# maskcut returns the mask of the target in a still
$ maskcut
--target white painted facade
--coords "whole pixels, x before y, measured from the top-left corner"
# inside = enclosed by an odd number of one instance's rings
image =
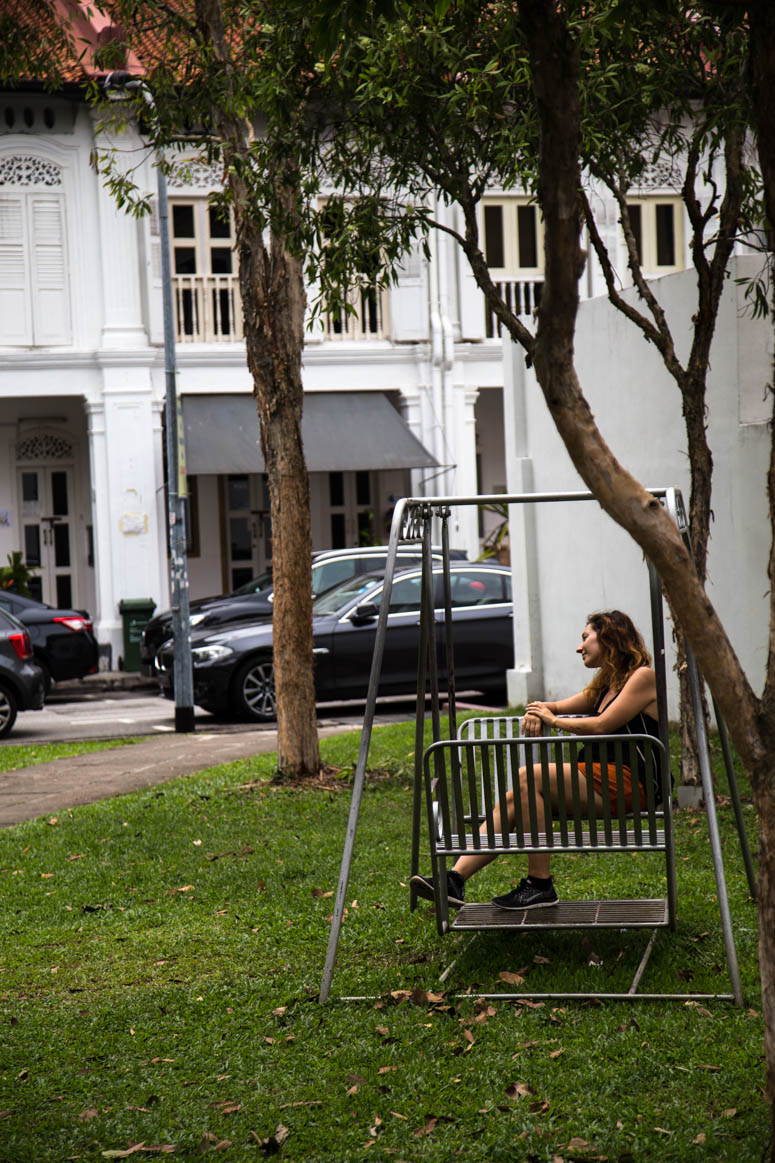
[[[38,537],[42,597],[87,608],[113,666],[122,653],[120,599],[151,597],[160,608],[168,604],[162,433],[164,389],[159,238],[156,214],[140,220],[119,212],[89,163],[95,142],[93,117],[85,106],[49,97],[8,97],[7,101],[32,110],[32,125],[0,119],[0,559]],[[336,476],[338,466],[311,474],[313,543],[317,548],[356,543],[366,524],[374,540],[386,541],[392,503],[399,496],[575,488],[578,483],[532,377],[493,331],[466,261],[448,236],[433,236],[429,263],[417,252],[406,259],[398,283],[356,324],[323,318],[309,328],[303,366],[305,393],[384,392],[440,467]],[[729,279],[714,347],[710,419],[716,461],[715,522],[710,567],[713,588],[746,662],[760,663],[764,582],[766,418],[760,385],[767,381],[767,325],[741,316],[735,283]],[[515,693],[558,693],[581,685],[572,650],[583,616],[592,608],[616,603],[647,619],[645,572],[623,534],[597,528],[603,520],[591,505],[583,516],[543,510],[512,515],[511,544],[518,598]],[[605,286],[594,261],[583,276],[576,358],[583,386],[617,455],[647,484],[687,485],[679,396],[655,354],[601,296]],[[231,474],[195,476],[189,566],[192,598],[223,591],[267,564],[266,500],[261,475]],[[252,394],[231,275],[204,271],[173,275],[178,306],[178,389],[182,397]],[[170,205],[193,207],[187,227],[182,212],[173,244],[186,248],[180,231],[191,230],[191,251],[219,244],[207,235],[206,200],[215,176],[195,164],[170,181]],[[496,519],[469,509],[456,512],[451,542],[474,556]],[[693,277],[688,271],[659,279],[659,294],[688,324]],[[649,253],[649,214],[676,197],[669,175],[654,173],[642,196],[645,255]],[[540,249],[533,266],[497,274],[531,302],[541,289]],[[530,223],[529,200],[493,190],[490,229],[523,207],[520,229]],[[602,231],[615,250],[617,269],[627,271],[614,208],[603,198],[597,200]],[[687,266],[686,235],[680,216],[675,220],[673,271]],[[51,512],[53,486],[66,490],[66,512]],[[138,173],[148,190],[155,190],[154,170],[148,160]],[[137,164],[139,142],[125,138],[119,145]],[[67,566],[55,561],[67,540]]]

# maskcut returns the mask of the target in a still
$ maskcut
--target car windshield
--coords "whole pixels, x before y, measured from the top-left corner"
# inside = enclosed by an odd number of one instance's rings
[[[238,588],[232,592],[236,595],[241,595],[258,593],[272,589],[272,575],[271,571],[267,571]]]
[[[354,598],[373,588],[374,583],[381,580],[382,575],[373,573],[367,577],[363,575],[349,579],[340,585],[327,591],[315,600],[313,604],[313,615],[333,614],[346,605]]]

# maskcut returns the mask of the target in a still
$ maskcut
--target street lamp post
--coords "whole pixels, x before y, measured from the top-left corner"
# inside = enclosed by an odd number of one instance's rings
[[[194,732],[193,677],[190,632],[190,611],[187,563],[185,507],[186,489],[185,467],[176,378],[177,373],[171,275],[169,218],[166,177],[161,156],[157,151],[157,185],[161,247],[165,383],[166,467],[174,666],[175,728],[178,733]],[[140,91],[147,104],[153,109],[152,95],[143,81],[123,72],[113,72],[106,77],[105,92]]]

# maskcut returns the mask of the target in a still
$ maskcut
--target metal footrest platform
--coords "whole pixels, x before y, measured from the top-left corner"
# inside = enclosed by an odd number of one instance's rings
[[[504,930],[602,928],[656,928],[669,926],[668,899],[611,900],[562,901],[555,905],[527,910],[505,910],[491,903],[470,903],[460,909],[450,926],[453,931],[490,930]]]

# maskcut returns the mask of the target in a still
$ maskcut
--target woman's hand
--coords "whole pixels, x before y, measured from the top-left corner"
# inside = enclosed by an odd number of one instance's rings
[[[523,722],[523,733],[528,736],[535,736],[545,734],[545,728],[551,726],[556,716],[548,703],[537,701],[528,704]]]

